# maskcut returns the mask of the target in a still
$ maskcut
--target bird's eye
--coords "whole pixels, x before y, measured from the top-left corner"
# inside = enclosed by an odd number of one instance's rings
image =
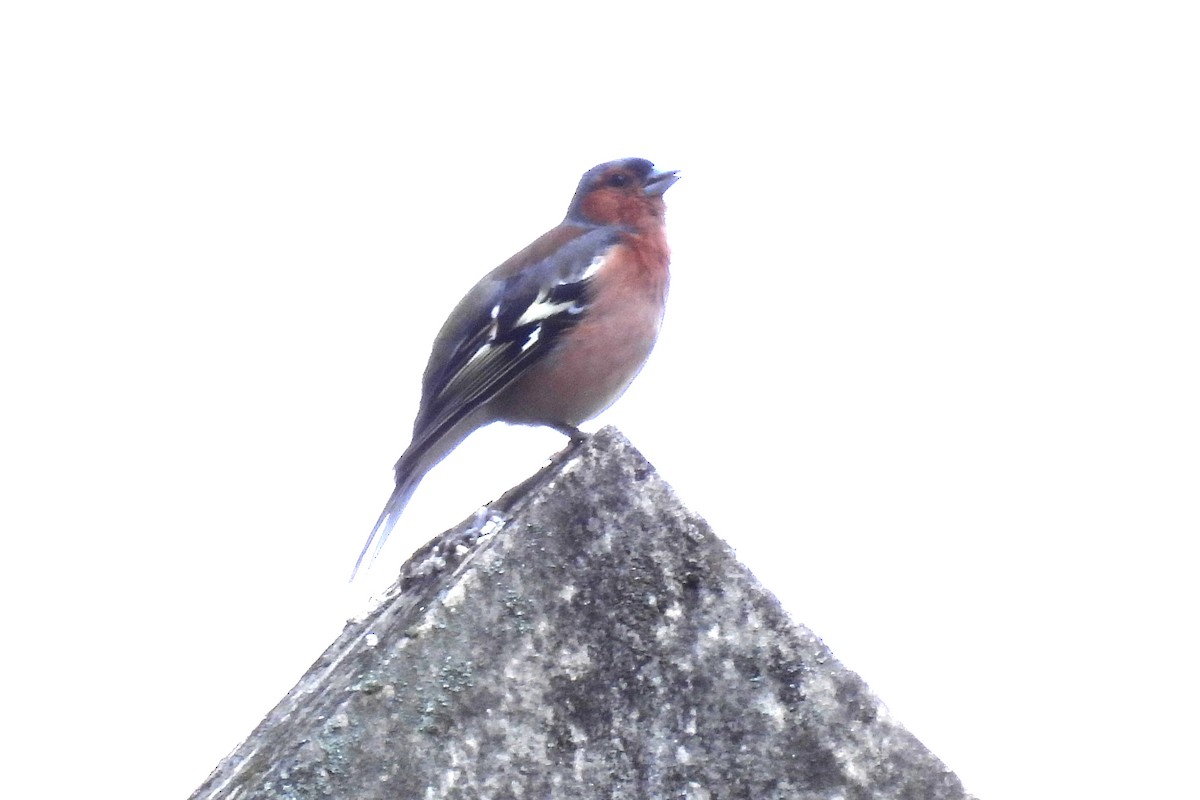
[[[608,185],[615,188],[621,188],[627,185],[629,181],[629,177],[627,174],[618,172],[613,174],[608,177],[607,182]]]

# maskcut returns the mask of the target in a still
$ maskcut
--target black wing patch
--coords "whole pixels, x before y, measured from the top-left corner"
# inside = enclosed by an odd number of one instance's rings
[[[599,228],[580,237],[551,257],[498,283],[481,309],[463,325],[457,344],[437,371],[426,375],[421,411],[415,425],[413,446],[419,449],[435,441],[472,412],[496,395],[554,349],[563,335],[585,318],[592,296],[592,281],[609,248],[619,240],[620,231]]]

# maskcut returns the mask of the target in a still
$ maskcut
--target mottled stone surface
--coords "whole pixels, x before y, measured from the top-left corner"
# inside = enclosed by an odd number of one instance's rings
[[[619,433],[606,428],[497,503],[494,516],[471,520],[430,543],[407,564],[395,591],[365,619],[351,623],[293,691],[195,793],[194,798],[713,798],[910,798],[917,800],[965,797],[958,778],[890,717],[859,678],[843,668],[813,634],[793,622],[704,522],[682,506],[670,488]]]

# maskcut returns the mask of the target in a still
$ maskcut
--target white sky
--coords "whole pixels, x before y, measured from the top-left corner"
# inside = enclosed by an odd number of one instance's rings
[[[415,547],[536,469],[563,441],[550,431],[496,428],[478,434],[429,477],[363,588],[344,579],[390,488],[390,466],[406,444],[428,347],[446,312],[477,277],[561,219],[580,173],[601,160],[637,154],[685,174],[667,196],[675,274],[666,330],[649,365],[627,396],[597,422],[617,424],[793,613],[868,681],[899,718],[985,800],[1177,796],[1194,783],[1200,487],[1200,62],[1195,4],[1041,2],[734,4],[719,12],[657,4],[445,6],[415,14],[398,3],[12,3],[0,11],[0,345],[3,349],[2,526],[7,760],[22,796],[84,796],[105,785],[130,798],[184,797],[242,739]]]

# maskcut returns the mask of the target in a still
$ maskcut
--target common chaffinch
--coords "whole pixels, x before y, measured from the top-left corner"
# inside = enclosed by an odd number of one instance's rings
[[[494,422],[549,426],[577,440],[578,424],[599,414],[625,391],[648,358],[661,326],[669,281],[669,250],[664,232],[664,192],[680,178],[678,172],[658,170],[647,159],[629,158],[600,164],[584,173],[563,221],[486,275],[461,300],[437,334],[423,379],[422,395],[411,442],[395,466],[396,486],[355,564],[355,576],[374,543],[373,561],[423,476],[476,429]]]

